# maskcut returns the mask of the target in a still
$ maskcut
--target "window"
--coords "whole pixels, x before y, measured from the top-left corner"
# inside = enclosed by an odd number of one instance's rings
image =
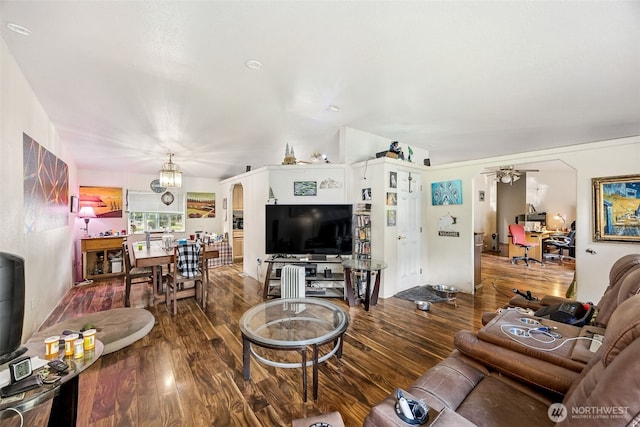
[[[127,191],[128,220],[128,234],[139,234],[148,231],[164,231],[168,229],[175,232],[185,232],[185,197],[184,193],[180,193],[174,194],[174,199],[172,203],[167,205],[162,202],[160,194],[148,192]]]

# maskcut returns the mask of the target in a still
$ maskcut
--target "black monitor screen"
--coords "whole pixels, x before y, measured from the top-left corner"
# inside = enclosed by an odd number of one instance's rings
[[[350,254],[352,250],[352,205],[342,204],[338,205],[266,205],[266,246],[265,253],[270,254],[322,254],[327,255]]]

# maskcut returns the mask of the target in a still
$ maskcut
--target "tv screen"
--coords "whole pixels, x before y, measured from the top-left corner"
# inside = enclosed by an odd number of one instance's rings
[[[21,342],[23,327],[25,299],[25,284],[24,259],[16,255],[0,252],[0,365],[15,358],[26,351],[26,347],[21,347]]]
[[[310,254],[337,255],[352,254],[352,205],[342,204],[333,204],[331,205],[266,205],[266,244],[265,253],[270,254]]]

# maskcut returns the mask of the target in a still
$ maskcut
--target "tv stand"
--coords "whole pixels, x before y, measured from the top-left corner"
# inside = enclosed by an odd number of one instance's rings
[[[345,298],[344,287],[344,270],[342,266],[344,259],[342,256],[333,256],[321,257],[286,255],[276,255],[264,260],[268,264],[264,282],[263,298],[279,298],[281,295],[281,283],[280,272],[283,266],[290,264],[305,266],[306,296],[311,297],[324,297]],[[325,258],[323,259],[313,259],[315,258]]]

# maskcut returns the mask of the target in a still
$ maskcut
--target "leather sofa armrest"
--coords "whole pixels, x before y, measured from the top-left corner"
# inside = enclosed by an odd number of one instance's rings
[[[462,422],[467,420],[460,416],[442,412],[446,409],[453,413],[467,396],[488,373],[485,367],[468,358],[455,350],[450,356],[428,370],[407,389],[405,394],[407,399],[422,400],[429,408],[430,421],[442,418],[439,425],[453,425],[468,426],[474,424]],[[395,391],[383,401],[373,407],[364,422],[364,426],[369,427],[392,426],[408,426],[395,414]],[[443,424],[448,420],[452,420],[459,417],[458,424]]]
[[[531,309],[535,311],[542,307],[544,305],[538,300],[528,300],[520,295],[516,295],[509,300],[508,306],[517,307],[527,308]]]
[[[461,330],[454,337],[454,347],[465,355],[492,369],[511,377],[549,391],[559,394],[566,394],[574,380],[579,376],[579,372],[505,348],[479,339],[477,335],[469,331]]]
[[[540,301],[541,306],[549,306],[563,303],[568,302],[577,302],[573,299],[562,297],[549,295],[545,295]]]

